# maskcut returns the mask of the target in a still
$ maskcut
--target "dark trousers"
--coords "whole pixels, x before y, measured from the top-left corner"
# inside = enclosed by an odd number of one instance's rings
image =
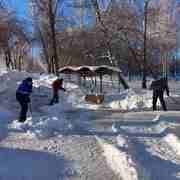
[[[26,119],[28,108],[28,104],[30,101],[29,97],[26,95],[20,93],[16,93],[16,98],[20,105],[21,105],[21,109],[19,119],[20,122],[22,122],[26,121]]]
[[[161,104],[164,111],[168,110],[167,109],[166,104],[164,100],[164,92],[163,91],[159,91],[155,90],[154,92],[153,90],[153,110],[157,110],[156,104],[159,97],[159,99]]]
[[[50,102],[50,105],[52,105],[56,103],[59,103],[59,98],[58,94],[54,94],[53,97]]]

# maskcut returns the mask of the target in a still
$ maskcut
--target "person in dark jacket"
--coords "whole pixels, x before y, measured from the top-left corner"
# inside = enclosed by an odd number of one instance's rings
[[[63,88],[63,79],[59,79],[59,78],[55,80],[52,84],[53,93],[53,97],[50,102],[50,105],[53,105],[55,103],[59,103],[59,90],[67,91]]]
[[[157,110],[156,104],[158,99],[158,97],[160,101],[163,109],[165,111],[167,111],[166,102],[165,104],[164,95],[164,91],[166,91],[168,97],[169,95],[169,90],[167,78],[159,78],[161,79],[152,81],[150,88],[152,91],[153,89],[153,110]]]
[[[16,94],[16,98],[19,103],[21,107],[20,115],[19,120],[19,122],[25,122],[26,120],[27,113],[28,109],[28,103],[30,103],[30,95],[32,92],[32,86],[33,84],[32,79],[33,78],[29,77],[22,81],[22,82],[17,89]]]

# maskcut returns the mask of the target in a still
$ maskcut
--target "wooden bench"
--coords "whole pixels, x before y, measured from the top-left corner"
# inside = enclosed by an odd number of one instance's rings
[[[102,104],[104,100],[104,95],[97,95],[91,94],[93,95],[86,95],[85,98],[86,101],[89,102],[96,104]]]

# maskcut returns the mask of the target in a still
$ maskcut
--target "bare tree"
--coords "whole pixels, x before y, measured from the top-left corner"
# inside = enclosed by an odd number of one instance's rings
[[[0,5],[0,38],[1,42],[0,46],[1,50],[4,54],[5,60],[6,65],[8,69],[13,69],[17,68],[16,60],[12,57],[15,57],[13,53],[14,53],[13,48],[16,46],[17,40],[22,41],[20,42],[24,44],[27,43],[28,45],[29,41],[29,38],[26,30],[23,25],[24,23],[23,21],[19,21],[17,17],[15,12],[11,10],[11,12],[3,3],[1,4]],[[18,48],[21,49],[21,48],[22,47]]]
[[[40,38],[44,52],[46,59],[47,62],[48,60],[49,67],[49,71],[56,73],[57,76],[58,74],[60,63],[58,57],[58,48],[57,41],[58,27],[57,27],[60,14],[59,12],[63,3],[63,0],[32,0],[34,10],[33,14],[36,24],[35,26]],[[50,51],[48,50],[50,47]]]

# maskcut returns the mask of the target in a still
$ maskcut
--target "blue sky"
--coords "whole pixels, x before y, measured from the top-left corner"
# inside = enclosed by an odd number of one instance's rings
[[[15,9],[17,12],[18,16],[23,17],[28,15],[28,0],[8,0],[8,3],[10,7],[11,8]]]

